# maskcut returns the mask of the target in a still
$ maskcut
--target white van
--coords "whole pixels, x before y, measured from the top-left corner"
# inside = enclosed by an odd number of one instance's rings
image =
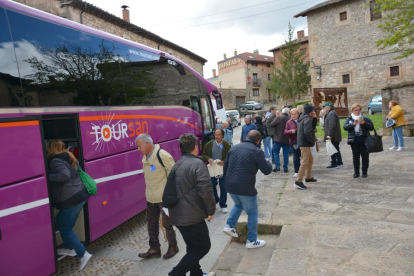
[[[228,110],[225,112],[227,116],[227,114],[232,114],[236,119],[238,123],[239,127],[241,124],[241,119],[239,111],[235,110]]]

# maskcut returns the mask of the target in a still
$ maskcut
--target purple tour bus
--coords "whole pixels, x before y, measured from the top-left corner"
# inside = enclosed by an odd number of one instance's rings
[[[181,133],[194,133],[199,139],[200,147],[213,136],[214,118],[211,99],[215,98],[218,110],[222,108],[221,92],[188,66],[176,58],[159,51],[11,1],[0,0],[0,166],[0,275],[48,275],[57,271],[58,256],[55,249],[63,243],[53,223],[56,212],[49,199],[50,188],[47,176],[48,170],[45,149],[51,139],[61,139],[77,157],[84,168],[98,183],[98,195],[91,197],[79,217],[74,229],[79,238],[88,244],[144,210],[146,206],[145,189],[141,160],[143,156],[136,150],[135,139],[140,133],[147,133],[176,159],[181,157],[177,141]]]

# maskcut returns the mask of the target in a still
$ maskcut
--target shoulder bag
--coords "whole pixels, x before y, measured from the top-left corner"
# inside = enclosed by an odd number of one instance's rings
[[[395,126],[396,124],[395,120],[391,118],[392,119],[386,120],[385,124],[386,126],[386,128],[391,128]]]
[[[367,151],[370,153],[378,152],[382,152],[383,151],[382,136],[377,135],[375,128],[374,129],[374,136],[371,136],[370,132],[368,130],[366,140]]]

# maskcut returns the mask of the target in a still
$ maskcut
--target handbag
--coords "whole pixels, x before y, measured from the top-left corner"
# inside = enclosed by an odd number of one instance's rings
[[[377,135],[375,128],[374,129],[374,136],[371,136],[370,132],[367,133],[366,142],[367,149],[368,153],[381,152],[383,151],[382,136]]]
[[[79,165],[78,167],[78,171],[80,178],[84,185],[90,195],[96,195],[97,193],[97,184],[93,178],[89,176],[86,172],[83,171]]]
[[[387,128],[391,128],[395,126],[396,124],[395,120],[393,119],[389,119],[388,121],[387,119],[385,123],[386,127]]]

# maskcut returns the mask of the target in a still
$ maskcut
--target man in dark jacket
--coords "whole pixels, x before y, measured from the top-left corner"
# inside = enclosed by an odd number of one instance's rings
[[[289,119],[289,108],[284,108],[281,115],[277,116],[270,125],[270,126],[275,128],[274,136],[273,141],[273,154],[275,162],[275,169],[272,171],[275,172],[280,171],[280,150],[282,147],[283,153],[283,164],[284,172],[286,173],[288,172],[289,154],[289,137],[284,135],[284,131],[286,126],[286,124]]]
[[[187,253],[168,275],[171,276],[185,276],[188,271],[193,275],[203,275],[199,262],[209,251],[211,246],[208,229],[204,219],[209,221],[213,218],[215,211],[215,201],[209,173],[207,168],[203,161],[197,158],[198,154],[197,138],[192,134],[182,134],[179,139],[179,143],[180,149],[183,155],[177,162],[171,170],[175,171],[176,179],[176,186],[177,194],[180,198],[177,204],[169,209],[170,223],[179,229],[187,246]],[[215,275],[211,273],[207,275]]]
[[[306,171],[306,177],[305,181],[306,183],[318,181],[312,177],[313,156],[312,156],[310,148],[315,145],[315,134],[313,124],[312,126],[313,117],[311,113],[316,112],[313,106],[309,104],[304,104],[304,112],[300,116],[298,120],[297,129],[297,143],[301,150],[301,165],[298,174],[297,179],[294,184],[296,188],[301,189],[308,189],[303,183],[303,177]]]
[[[329,169],[336,169],[340,166],[343,166],[343,163],[340,151],[339,144],[342,139],[340,122],[339,117],[335,111],[332,102],[328,101],[323,106],[326,113],[324,120],[324,132],[325,130],[324,140],[330,140],[335,147],[338,152],[331,156],[331,164],[325,168]]]
[[[255,124],[251,122],[252,120],[251,116],[250,115],[246,115],[245,118],[245,124],[242,128],[241,138],[240,140],[241,144],[246,138],[248,133],[252,130],[257,130],[257,128]]]
[[[261,138],[260,133],[256,130],[251,130],[248,134],[246,139],[240,144],[233,146],[230,150],[225,161],[224,168],[224,174],[226,174],[226,189],[232,198],[235,204],[230,214],[223,232],[233,237],[238,237],[234,228],[242,211],[245,210],[248,216],[248,221],[247,225],[248,229],[246,248],[256,248],[264,246],[267,242],[257,239],[258,211],[257,192],[255,188],[256,175],[258,170],[267,175],[271,173],[272,165],[266,161],[263,151],[257,147]]]

